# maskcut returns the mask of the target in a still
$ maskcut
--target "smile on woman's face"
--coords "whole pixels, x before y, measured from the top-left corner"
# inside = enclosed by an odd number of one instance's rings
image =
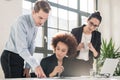
[[[62,42],[58,42],[56,47],[55,52],[57,59],[60,60],[64,58],[67,54],[68,50],[68,46],[64,43]]]

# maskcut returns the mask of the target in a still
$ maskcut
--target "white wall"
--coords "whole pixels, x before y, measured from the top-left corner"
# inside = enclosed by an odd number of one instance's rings
[[[100,29],[101,34],[102,32],[102,37],[108,40],[112,37],[115,43],[116,47],[116,48],[120,47],[120,36],[119,38],[120,34],[120,19],[119,21],[120,17],[120,9],[119,11],[120,5],[120,0],[98,0],[98,10],[100,11],[103,18],[102,22],[99,29]]]
[[[8,37],[10,30],[10,26],[15,20],[17,16],[22,14],[22,0],[0,0],[0,56],[1,54],[3,49],[8,38]],[[0,69],[0,78],[4,77],[3,76],[3,74],[1,68]]]

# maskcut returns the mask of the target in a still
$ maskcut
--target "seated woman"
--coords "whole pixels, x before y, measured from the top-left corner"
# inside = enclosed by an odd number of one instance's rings
[[[68,60],[73,58],[74,57],[75,57],[77,47],[77,43],[76,40],[72,34],[66,33],[59,33],[53,37],[52,40],[52,46],[54,50],[54,54],[48,57],[42,59],[41,62],[41,66],[43,69],[43,70],[47,77],[56,77],[62,75],[60,76],[64,76],[64,74],[63,74],[65,69],[67,68],[66,64],[66,61],[70,61]],[[64,67],[65,65],[66,67]]]

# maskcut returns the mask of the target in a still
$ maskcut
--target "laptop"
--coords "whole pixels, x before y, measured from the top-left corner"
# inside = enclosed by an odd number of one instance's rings
[[[109,74],[109,76],[113,76],[115,70],[119,61],[119,59],[115,59],[107,58],[106,59],[104,63],[102,68],[101,69],[100,75],[101,74]]]

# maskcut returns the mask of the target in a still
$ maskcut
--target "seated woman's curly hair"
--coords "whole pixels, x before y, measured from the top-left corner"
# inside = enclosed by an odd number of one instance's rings
[[[59,33],[55,35],[52,39],[52,46],[55,51],[56,45],[57,47],[58,42],[62,42],[66,44],[68,47],[68,53],[67,54],[68,58],[74,58],[76,55],[77,49],[77,45],[78,45],[76,40],[74,36],[70,33]]]

